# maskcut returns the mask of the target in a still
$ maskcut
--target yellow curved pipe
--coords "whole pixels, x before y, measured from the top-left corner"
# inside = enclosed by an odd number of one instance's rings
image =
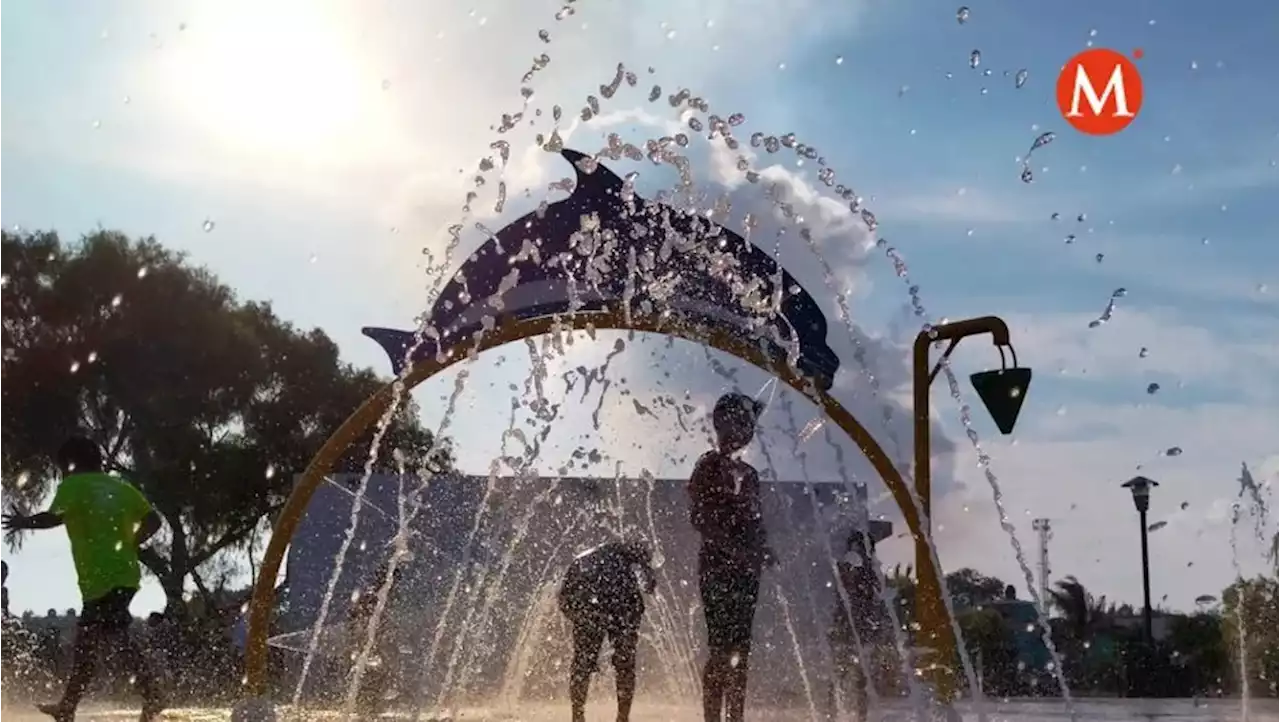
[[[477,353],[515,341],[558,331],[587,329],[635,331],[657,333],[703,344],[734,356],[776,376],[801,393],[815,400],[825,414],[855,443],[887,485],[914,539],[922,538],[920,522],[909,489],[885,452],[860,422],[831,395],[815,392],[810,383],[784,362],[775,361],[747,336],[719,330],[668,325],[649,316],[629,319],[611,309],[564,317],[500,320],[493,331],[484,335],[475,348]],[[311,460],[280,513],[266,549],[250,603],[246,652],[246,674],[250,695],[259,696],[265,693],[269,625],[277,575],[289,544],[313,494],[340,455],[383,416],[395,397],[393,381],[365,401],[330,437]],[[431,358],[417,362],[403,378],[402,401],[411,389],[467,356],[458,352],[461,344],[444,361]],[[937,660],[949,660],[956,644],[949,623],[932,617],[920,620],[924,634],[932,641]],[[921,589],[941,589],[936,569],[929,563],[916,565]],[[944,698],[949,697],[949,676],[943,672],[945,665],[938,665],[931,672]]]

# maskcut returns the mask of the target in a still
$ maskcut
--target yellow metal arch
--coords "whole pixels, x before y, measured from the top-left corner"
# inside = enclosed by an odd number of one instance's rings
[[[920,520],[906,483],[885,452],[860,422],[833,397],[823,392],[815,395],[809,382],[784,362],[771,359],[749,336],[712,329],[670,326],[649,316],[629,319],[612,309],[595,312],[579,312],[571,316],[502,320],[477,343],[476,352],[547,333],[588,328],[658,333],[703,344],[734,356],[776,376],[817,403],[826,415],[858,446],[889,489],[914,539],[923,538]],[[394,381],[371,396],[333,433],[309,463],[279,515],[263,559],[250,604],[246,652],[246,681],[252,696],[265,694],[269,624],[274,601],[275,581],[288,546],[312,496],[340,455],[381,418],[395,398]],[[933,615],[921,616],[923,637],[932,641],[936,659],[947,660],[956,643],[949,624]],[[409,390],[466,357],[456,351],[442,361],[433,357],[417,362],[403,378],[404,399]],[[918,564],[919,589],[938,590],[942,589],[933,564]]]

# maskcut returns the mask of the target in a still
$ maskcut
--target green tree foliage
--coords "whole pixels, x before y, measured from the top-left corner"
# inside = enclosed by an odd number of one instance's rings
[[[1105,596],[1094,597],[1075,576],[1068,576],[1056,583],[1054,589],[1049,590],[1050,603],[1061,613],[1063,620],[1063,628],[1067,637],[1074,642],[1079,643],[1089,640],[1099,631],[1107,628],[1115,611],[1108,608]]]
[[[1223,635],[1223,620],[1221,614],[1214,612],[1202,611],[1191,615],[1178,615],[1171,619],[1167,644],[1175,665],[1186,670],[1187,692],[1199,695],[1216,694],[1227,686],[1227,673],[1230,663],[1228,652]]]
[[[1242,650],[1245,675],[1250,693],[1255,696],[1275,696],[1277,692],[1277,668],[1280,661],[1277,654],[1278,602],[1277,580],[1271,577],[1259,576],[1252,579],[1239,579],[1222,591],[1222,637],[1229,661],[1229,678],[1236,680],[1236,688],[1240,689]]]
[[[133,241],[116,232],[100,231],[67,245],[54,233],[3,233],[3,486],[8,498],[27,510],[43,502],[55,481],[51,456],[71,432],[86,433],[99,443],[110,468],[137,482],[167,523],[167,537],[142,560],[161,582],[171,607],[179,608],[188,577],[200,585],[199,569],[225,550],[242,546],[283,503],[294,479],[323,442],[360,403],[384,383],[374,373],[340,362],[337,346],[320,330],[303,331],[278,318],[267,303],[241,302],[210,273],[150,239]],[[381,459],[407,458],[414,469],[437,471],[451,462],[447,444],[435,445],[409,402],[398,410],[383,441]],[[372,438],[356,439],[334,470],[362,469]]]
[[[958,604],[964,606],[977,606],[1003,599],[1006,584],[998,578],[986,575],[973,568],[965,567],[945,575],[945,584],[953,600]]]
[[[957,620],[964,642],[965,650],[972,661],[976,673],[980,676],[985,694],[1000,696],[1016,695],[1022,688],[1017,651],[1013,631],[1003,617],[994,608],[974,606],[957,611]]]
[[[1052,639],[1063,661],[1069,687],[1076,692],[1116,696],[1174,697],[1235,695],[1241,693],[1239,638],[1244,638],[1248,693],[1255,698],[1277,696],[1277,630],[1279,604],[1276,578],[1264,576],[1237,581],[1221,593],[1222,603],[1187,615],[1156,610],[1156,640],[1149,642],[1143,636],[1140,610],[1129,604],[1117,604],[1089,591],[1077,577],[1069,576],[1057,582],[1050,593]],[[965,647],[988,695],[1004,696],[1057,694],[1057,682],[1035,649],[1041,631],[1027,628],[1026,610],[1002,602],[1004,583],[973,569],[960,569],[945,576]],[[894,591],[897,615],[909,638],[914,627],[915,583],[912,568],[899,565],[885,570],[880,582]],[[1241,614],[1246,625],[1243,636],[1237,631]],[[1204,594],[1202,604],[1207,605],[1217,598]]]

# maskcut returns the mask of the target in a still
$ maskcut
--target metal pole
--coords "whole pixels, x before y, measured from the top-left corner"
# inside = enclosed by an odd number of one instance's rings
[[[1050,520],[1046,518],[1038,518],[1033,520],[1033,530],[1038,534],[1039,548],[1039,607],[1042,613],[1046,613],[1049,596],[1050,574],[1048,545],[1051,532]]]
[[[920,513],[920,532],[914,539],[917,583],[915,599],[916,617],[920,626],[915,646],[931,649],[933,653],[924,655],[918,661],[934,684],[936,695],[949,702],[956,692],[955,680],[950,672],[955,646],[942,597],[941,570],[935,569],[927,535],[931,535],[930,377],[929,353],[930,339],[922,332],[915,342],[913,356],[914,469],[915,494]]]
[[[1149,646],[1153,641],[1152,613],[1149,566],[1147,515],[1146,509],[1139,509],[1141,544],[1141,555],[1144,605],[1143,610],[1143,621],[1144,639]]]
[[[917,335],[913,347],[913,396],[915,496],[921,510],[920,533],[915,539],[915,553],[917,580],[916,599],[916,615],[923,635],[917,638],[916,645],[930,650],[920,662],[933,682],[936,692],[941,699],[949,701],[955,696],[957,683],[952,666],[957,644],[951,629],[942,595],[945,591],[941,570],[934,567],[930,546],[931,524],[930,386],[938,368],[931,368],[930,347],[938,341],[952,341],[951,348],[961,339],[974,335],[990,334],[996,346],[1009,346],[1009,331],[1004,321],[998,317],[987,316],[934,326],[931,332],[922,332]]]

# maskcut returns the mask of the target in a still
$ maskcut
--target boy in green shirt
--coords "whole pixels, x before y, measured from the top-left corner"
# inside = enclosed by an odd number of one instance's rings
[[[159,529],[160,520],[144,496],[124,479],[104,473],[98,445],[86,438],[76,437],[67,441],[58,452],[57,462],[63,476],[48,511],[26,516],[13,510],[2,518],[4,530],[38,530],[66,526],[83,601],[75,640],[73,668],[61,701],[38,706],[57,722],[72,722],[76,709],[95,671],[97,658],[104,653],[122,655],[121,661],[132,670],[144,698],[140,722],[155,720],[162,708],[156,684],[137,642],[129,636],[132,617],[128,607],[139,589],[141,577],[138,548]]]

